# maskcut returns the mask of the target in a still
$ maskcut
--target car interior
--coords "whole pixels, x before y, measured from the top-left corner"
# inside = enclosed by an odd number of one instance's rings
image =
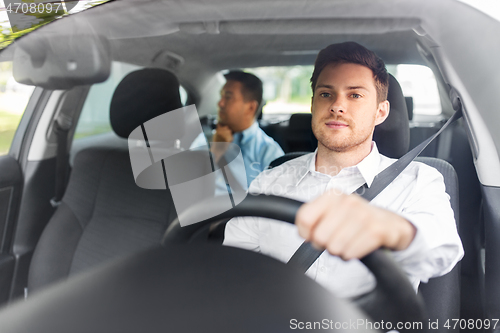
[[[500,317],[500,264],[496,258],[499,213],[495,205],[498,194],[497,159],[487,160],[487,156],[498,156],[495,146],[487,143],[498,138],[488,126],[495,124],[493,111],[475,88],[488,70],[480,66],[500,51],[455,55],[462,37],[480,49],[485,41],[474,39],[460,20],[465,17],[478,29],[483,29],[486,38],[500,32],[500,23],[456,0],[436,2],[358,1],[363,7],[359,13],[351,3],[340,1],[206,2],[190,1],[183,3],[172,1],[146,2],[124,0],[111,2],[62,18],[23,37],[0,52],[0,61],[13,61],[14,76],[18,82],[35,86],[7,155],[0,157],[0,302],[8,312],[0,312],[0,323],[6,322],[13,304],[20,304],[23,297],[34,302],[25,306],[34,319],[25,328],[44,323],[47,332],[55,328],[46,323],[57,317],[47,312],[37,312],[45,300],[62,311],[70,311],[69,301],[58,303],[56,299],[86,297],[84,288],[92,288],[93,271],[106,288],[113,285],[112,277],[133,273],[141,267],[143,274],[151,274],[150,294],[165,296],[174,290],[176,299],[202,294],[206,289],[158,286],[160,276],[172,276],[169,285],[181,285],[188,274],[201,274],[192,267],[213,263],[202,272],[218,280],[206,297],[216,298],[232,288],[224,274],[237,280],[236,268],[245,251],[221,251],[225,220],[211,220],[194,228],[180,227],[170,190],[147,190],[136,185],[130,161],[128,136],[135,128],[164,113],[195,104],[200,118],[186,120],[186,124],[199,122],[205,133],[211,132],[216,122],[217,104],[225,70],[240,69],[258,74],[258,70],[281,67],[285,72],[312,65],[319,50],[334,42],[355,41],[376,52],[390,68],[408,65],[424,66],[434,77],[439,112],[425,114],[417,97],[405,94],[408,84],[392,72],[388,99],[392,108],[388,120],[376,128],[374,138],[381,153],[396,160],[437,132],[456,111],[458,97],[465,117],[453,123],[416,158],[442,172],[466,255],[450,273],[421,284],[419,292],[423,299],[429,320],[443,323],[452,318],[482,320]],[[260,127],[282,147],[286,155],[270,164],[270,168],[316,149],[318,143],[311,130],[311,113],[289,111],[286,106],[272,113],[273,100],[268,100],[257,120]],[[288,270],[273,267],[274,263],[249,255],[245,275],[263,267],[276,276],[256,274],[254,283],[263,283],[261,305],[274,293],[270,284],[287,279]],[[318,288],[295,276],[283,284],[292,289],[299,282],[305,285],[301,295],[312,292],[320,305],[330,301]],[[187,151],[195,137],[182,131],[168,137],[172,149]],[[383,318],[375,304],[358,301],[357,305],[374,317]],[[191,262],[186,274],[177,271],[175,254]],[[92,311],[104,311],[123,299],[110,297]],[[184,237],[191,247],[174,248],[167,240]],[[7,327],[13,332],[22,327],[23,317],[13,311],[17,318]],[[174,251],[174,259],[152,249],[164,242],[164,248]],[[138,302],[135,307],[160,301],[148,302],[128,285]],[[334,310],[351,317],[359,314],[355,310],[338,311],[339,303],[332,302]],[[121,321],[121,328],[141,329],[130,319]],[[445,25],[441,18],[452,9],[456,16]],[[71,60],[81,66],[73,73],[64,64]],[[68,326],[86,319],[68,314]],[[262,322],[276,332],[276,323],[264,316]],[[44,45],[44,51],[34,52],[24,45]],[[106,291],[90,289],[87,296],[99,297]],[[461,327],[440,327],[437,332],[465,330]],[[202,162],[193,165],[202,174],[208,172]],[[109,322],[123,318],[117,311],[109,316]],[[97,330],[99,326],[82,326],[82,331]],[[148,284],[148,277],[141,275],[141,283]],[[57,288],[67,280],[76,283]],[[476,125],[482,115],[486,125]],[[170,299],[163,306],[176,306]],[[216,259],[206,257],[212,250]],[[285,308],[275,318],[284,317]],[[208,242],[211,250],[200,247]],[[265,99],[268,80],[264,80]],[[481,110],[490,110],[486,117]]]

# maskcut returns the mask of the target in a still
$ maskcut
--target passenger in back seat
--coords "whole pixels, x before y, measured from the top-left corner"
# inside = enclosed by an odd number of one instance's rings
[[[437,170],[422,163],[413,162],[371,202],[351,193],[364,184],[370,187],[376,175],[396,160],[379,154],[376,143],[372,141],[375,126],[382,123],[388,117],[390,105],[387,99],[389,79],[384,62],[372,52],[354,42],[330,45],[318,54],[311,80],[313,93],[312,104],[312,130],[319,143],[315,152],[289,161],[276,168],[261,173],[250,186],[250,193],[279,195],[302,201],[313,201],[301,207],[296,218],[296,225],[274,222],[252,217],[232,219],[226,226],[224,244],[261,252],[287,262],[305,240],[335,256],[323,253],[306,273],[340,297],[353,297],[367,292],[375,286],[374,276],[357,260],[380,247],[391,248],[393,256],[402,266],[416,289],[421,281],[448,273],[463,256],[463,250],[442,176]]]
[[[261,103],[263,90],[261,80],[253,74],[240,71],[232,71],[224,75],[227,81],[221,91],[221,95],[218,105],[218,125],[212,138],[206,138],[201,133],[190,146],[193,148],[206,145],[206,140],[216,142],[232,142],[240,147],[245,165],[247,184],[242,184],[246,188],[256,176],[266,169],[270,162],[284,154],[280,146],[260,128],[256,120],[257,112]],[[217,190],[227,194],[225,182],[222,178],[217,184]],[[213,151],[218,158],[225,152]]]

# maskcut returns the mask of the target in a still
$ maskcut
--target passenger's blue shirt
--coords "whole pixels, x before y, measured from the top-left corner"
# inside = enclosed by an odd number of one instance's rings
[[[245,166],[248,186],[262,171],[266,169],[273,160],[285,154],[277,142],[266,134],[259,126],[257,122],[254,122],[250,127],[243,131],[233,134],[233,142],[239,146],[241,150]],[[203,132],[191,143],[191,148],[206,146],[207,142]]]

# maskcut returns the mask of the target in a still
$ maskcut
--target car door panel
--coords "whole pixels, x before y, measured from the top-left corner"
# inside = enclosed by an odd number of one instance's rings
[[[35,220],[43,224],[39,229],[43,229],[43,225],[44,212],[53,210],[49,202],[52,195],[55,169],[55,158],[44,161],[28,161],[27,157],[34,133],[43,111],[52,92],[37,87],[33,92],[25,109],[12,141],[8,155],[0,156],[0,305],[18,296],[23,295],[26,282],[20,284],[16,281],[26,281],[31,256],[41,231],[37,234],[27,229],[32,228],[31,224],[26,225],[25,221]],[[46,198],[42,196],[41,201],[35,198],[47,192],[49,197],[45,203],[40,203]],[[40,211],[39,206],[44,206]]]
[[[497,239],[500,239],[500,207],[498,204],[500,201],[500,187],[482,186],[485,235],[485,280],[486,318],[500,318],[500,312],[500,286],[499,282],[500,278],[500,258],[498,254],[500,251],[500,244]]]
[[[16,264],[10,298],[12,299],[23,295],[24,289],[27,285],[27,278],[31,259],[35,247],[42,232],[53,213],[55,208],[51,206],[50,201],[54,195],[55,169],[56,171],[56,158],[51,158],[46,160],[27,162],[25,170],[24,193],[20,202],[20,209],[18,221],[13,239],[13,243],[12,252],[16,259]]]
[[[14,257],[11,251],[11,247],[12,235],[17,215],[17,210],[20,201],[23,183],[21,170],[17,161],[9,155],[0,156],[0,248],[0,305],[8,300],[10,287],[14,269]]]

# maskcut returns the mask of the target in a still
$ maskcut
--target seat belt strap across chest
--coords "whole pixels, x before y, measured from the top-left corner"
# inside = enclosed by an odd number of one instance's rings
[[[366,182],[354,192],[369,201],[371,201],[389,185],[425,148],[451,124],[462,116],[462,106],[458,96],[455,101],[455,107],[456,111],[452,117],[446,122],[438,132],[421,143],[384,170],[375,176],[371,187],[367,187]],[[308,242],[303,242],[299,248],[290,259],[287,264],[294,266],[305,273],[323,252],[325,250],[319,250],[315,248]]]

